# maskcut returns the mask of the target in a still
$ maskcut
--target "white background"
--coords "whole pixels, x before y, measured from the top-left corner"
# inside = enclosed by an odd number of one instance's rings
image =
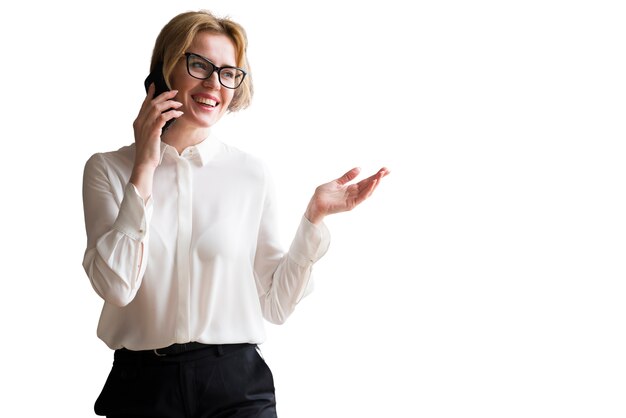
[[[91,153],[116,149],[133,141],[132,124],[144,95],[143,85],[154,41],[161,27],[176,13],[204,8],[232,17],[247,27],[256,94],[251,108],[228,116],[218,124],[223,140],[266,159],[277,178],[286,247],[315,187],[358,165],[369,175],[385,164],[392,171],[371,199],[353,212],[327,218],[333,241],[328,254],[316,265],[316,291],[303,301],[285,326],[268,326],[268,341],[261,347],[276,379],[279,414],[282,418],[335,417],[551,417],[626,417],[625,258],[626,245],[625,196],[626,16],[618,1],[333,1],[206,1],[48,2],[5,2],[0,14],[2,94],[1,214],[3,247],[0,266],[3,289],[0,308],[2,416],[88,417],[111,366],[112,353],[95,335],[101,304],[81,267],[85,241],[81,195],[82,167]]]

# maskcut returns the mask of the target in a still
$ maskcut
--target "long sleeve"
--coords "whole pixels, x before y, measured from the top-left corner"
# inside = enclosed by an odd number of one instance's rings
[[[312,288],[312,282],[311,278],[313,265],[327,252],[330,242],[330,233],[324,224],[314,225],[303,216],[289,249],[286,254],[281,253],[279,244],[277,240],[277,212],[275,207],[273,185],[269,183],[259,233],[257,251],[255,259],[255,275],[257,283],[257,288],[264,318],[270,322],[281,325],[293,312],[298,303]]]
[[[86,162],[83,180],[83,200],[87,241],[87,248],[84,255],[83,266],[96,292],[107,302],[117,306],[125,306],[134,298],[140,286],[147,262],[149,226],[152,209],[151,199],[145,205],[131,182],[120,188],[113,188],[104,158],[101,154],[95,154]],[[116,193],[116,189],[123,190],[123,194]]]

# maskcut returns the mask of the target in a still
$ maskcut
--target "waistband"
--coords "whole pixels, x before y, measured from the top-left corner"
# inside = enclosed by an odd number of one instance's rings
[[[114,356],[115,360],[130,360],[142,358],[145,359],[160,359],[182,357],[186,357],[185,355],[191,353],[206,356],[211,356],[216,357],[231,353],[249,347],[256,347],[256,345],[248,343],[230,344],[207,344],[196,342],[188,342],[190,343],[175,344],[162,348],[150,350],[141,350],[137,351],[124,348],[116,350]]]

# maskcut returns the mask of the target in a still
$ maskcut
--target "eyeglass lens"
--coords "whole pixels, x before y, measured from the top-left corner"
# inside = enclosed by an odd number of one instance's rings
[[[198,79],[206,79],[210,77],[217,67],[212,63],[199,56],[190,53],[187,59],[187,65],[189,74]],[[243,80],[244,72],[237,68],[231,67],[222,67],[218,73],[219,80],[222,85],[229,88],[235,88],[239,86]]]

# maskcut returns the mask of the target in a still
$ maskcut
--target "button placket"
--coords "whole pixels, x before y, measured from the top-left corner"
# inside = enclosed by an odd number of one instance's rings
[[[190,267],[189,263],[192,232],[192,185],[191,166],[186,158],[177,158],[178,217],[177,250],[176,261],[177,265],[178,305],[177,316],[176,341],[189,341],[190,337],[190,332],[189,328],[190,320]]]

